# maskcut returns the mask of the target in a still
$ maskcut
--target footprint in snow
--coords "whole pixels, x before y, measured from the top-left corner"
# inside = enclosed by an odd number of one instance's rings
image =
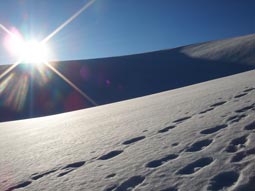
[[[213,162],[213,158],[211,157],[203,157],[205,158],[201,158],[189,164],[183,168],[178,171],[177,174],[183,175],[187,175],[192,174],[211,164]]]
[[[237,172],[233,171],[225,171],[227,172],[222,172],[217,175],[210,180],[209,185],[207,189],[211,191],[216,191],[226,189],[235,184],[235,181],[236,183],[239,177],[239,174]]]
[[[57,176],[60,177],[61,177],[71,172],[84,165],[85,163],[85,161],[81,161],[73,163],[72,163],[65,166],[65,167],[61,168],[61,170],[65,171],[61,173]]]
[[[240,98],[248,94],[246,93],[241,93],[233,97],[236,98]]]
[[[171,145],[171,146],[175,147],[179,145],[179,144],[180,143],[176,142]]]
[[[118,191],[127,191],[132,190],[141,184],[142,184],[145,179],[145,177],[141,176],[134,176],[130,178],[123,182],[113,190]]]
[[[248,139],[247,140],[248,135],[244,135],[244,136],[239,137],[232,140],[226,149],[226,152],[233,153],[239,151],[237,150],[243,148],[247,145],[245,145]]]
[[[251,130],[255,130],[255,121],[254,121],[250,123],[244,127],[244,130],[249,130],[247,131]]]
[[[205,140],[201,140],[194,143],[189,147],[187,148],[186,152],[196,152],[202,150],[211,144],[213,140],[211,139],[203,139]]]
[[[249,89],[245,89],[243,92],[247,93],[248,92],[253,91],[255,88],[247,88]]]
[[[171,125],[173,126],[169,126],[162,129],[157,132],[159,133],[165,133],[172,129],[173,129],[177,126]]]
[[[7,189],[6,191],[11,191],[17,189],[25,188],[26,187],[32,183],[32,181],[25,181],[18,183],[18,184]]]
[[[177,123],[178,124],[182,123],[187,120],[191,118],[193,116],[188,116],[186,117],[180,118],[174,121],[173,122],[173,123]]]
[[[113,173],[108,175],[104,178],[107,179],[112,178],[116,176],[116,175],[117,174]]]
[[[239,115],[234,115],[229,117],[226,121],[230,124],[236,123],[243,119],[244,118],[248,116],[245,114],[237,114]]]
[[[255,153],[255,147],[253,148],[252,148],[248,150],[242,151],[237,153],[231,158],[231,162],[239,162],[246,158],[247,157],[251,155],[254,155]]]
[[[112,151],[98,158],[100,160],[108,160],[117,156],[123,152],[123,150],[116,150]]]
[[[214,127],[203,130],[199,133],[203,134],[211,134],[223,129],[227,127],[227,125],[225,124],[221,125],[219,125]]]
[[[127,145],[132,144],[139,141],[143,140],[143,139],[147,137],[143,136],[138,136],[140,137],[136,137],[123,142],[122,144]]]
[[[58,169],[54,169],[40,173],[36,173],[31,176],[32,181],[33,180],[37,180],[52,173],[56,172]]]
[[[214,109],[215,108],[209,108],[207,109],[202,111],[198,114],[204,114]]]
[[[251,106],[246,106],[242,108],[235,111],[237,113],[241,113],[245,112],[254,108],[254,104],[249,105]]]
[[[226,101],[221,101],[219,102],[218,102],[209,106],[212,108],[214,108],[222,105],[226,103]]]
[[[151,161],[148,163],[146,165],[147,168],[155,168],[160,166],[172,160],[177,158],[179,156],[175,154],[171,154],[169,155],[168,155],[160,159],[155,160]]]

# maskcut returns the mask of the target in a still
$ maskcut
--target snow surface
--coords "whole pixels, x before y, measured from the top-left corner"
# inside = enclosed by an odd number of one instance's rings
[[[17,121],[0,123],[0,190],[88,190],[147,190],[178,191],[203,190],[219,190],[252,191],[255,187],[255,149],[254,145],[255,137],[255,84],[255,71],[251,71],[240,74],[157,94],[126,101],[58,115]]]
[[[247,35],[239,37],[232,38],[214,41],[197,44],[186,46],[181,48],[181,52],[185,54],[190,57],[203,59],[217,61],[232,63],[236,63],[248,65],[255,65],[255,34],[250,34],[252,35]]]

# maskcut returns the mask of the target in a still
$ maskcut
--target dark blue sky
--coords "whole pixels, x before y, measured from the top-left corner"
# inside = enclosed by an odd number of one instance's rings
[[[49,41],[51,48],[54,52],[53,60],[63,60],[82,59],[132,54],[176,47],[194,43],[249,34],[255,32],[255,0],[97,0],[94,4]],[[8,28],[12,27],[16,27],[27,39],[32,38],[42,39],[50,33],[83,6],[88,0],[46,0],[42,1],[34,0],[2,0],[0,4],[0,23]],[[0,56],[0,62],[4,64],[11,61],[1,42],[0,51],[2,52]],[[0,31],[0,40],[3,40],[4,32]]]

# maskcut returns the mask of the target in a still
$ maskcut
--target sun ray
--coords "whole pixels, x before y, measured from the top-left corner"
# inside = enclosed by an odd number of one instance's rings
[[[19,60],[13,64],[0,75],[0,81],[8,74],[16,67],[21,63],[21,60]]]
[[[8,96],[5,101],[5,104],[9,106],[14,110],[16,111],[20,111],[23,107],[25,103],[25,100],[27,95],[28,89],[29,77],[26,75],[21,75],[20,78],[22,80],[18,80],[16,83],[18,77],[16,75],[14,79],[16,81],[14,82],[12,82],[11,88],[8,94]]]
[[[15,34],[14,34],[4,26],[5,25],[0,24],[0,28],[8,34],[13,37],[15,37]]]
[[[46,43],[47,42],[54,36],[70,23],[75,19],[83,12],[93,4],[96,0],[91,0],[86,4],[79,10],[73,15],[57,28],[50,34],[45,38],[42,41],[42,43]]]
[[[85,93],[74,84],[62,74],[56,69],[48,63],[47,62],[43,63],[47,66],[56,74],[61,78],[74,89],[86,99],[90,102],[95,106],[99,105]]]
[[[8,74],[16,67],[20,64],[21,60],[20,59],[13,64],[0,75],[0,81]],[[4,26],[1,24],[0,23],[0,28],[4,31],[9,35],[15,38],[17,36],[14,34]]]
[[[14,74],[12,73],[6,77],[0,84],[0,95],[5,91],[8,85],[13,77]]]

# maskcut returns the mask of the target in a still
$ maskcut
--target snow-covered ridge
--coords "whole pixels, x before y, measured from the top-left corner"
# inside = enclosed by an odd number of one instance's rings
[[[214,41],[203,43],[196,45],[192,45],[181,48],[183,49],[180,51],[192,57],[205,59],[219,61],[224,62],[235,63],[239,62],[243,64],[251,65],[255,66],[255,34],[250,34],[252,35],[249,35],[233,38],[222,40]]]
[[[255,173],[254,168],[255,150],[254,146],[255,136],[255,71],[240,74],[178,89],[135,99],[84,110],[34,119],[0,123],[0,190],[6,191],[17,190],[112,190],[123,191],[127,190],[162,191],[218,190],[253,191],[254,187]]]

